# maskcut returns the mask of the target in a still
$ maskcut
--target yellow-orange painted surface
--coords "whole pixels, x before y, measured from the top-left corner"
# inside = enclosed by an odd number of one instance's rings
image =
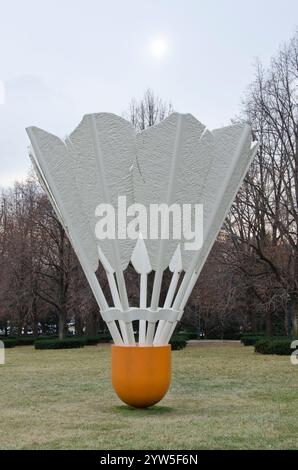
[[[134,407],[145,408],[153,405],[160,401],[164,396],[169,388],[171,380],[171,345],[157,346],[140,346],[112,345],[112,384],[119,398],[127,404]]]

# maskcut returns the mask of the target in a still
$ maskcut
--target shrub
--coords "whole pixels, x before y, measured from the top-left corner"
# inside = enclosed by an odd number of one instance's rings
[[[252,346],[256,344],[256,343],[262,339],[263,339],[263,336],[252,336],[248,335],[246,336],[242,336],[241,339],[241,343],[245,346]]]
[[[285,336],[271,336],[273,337],[267,336],[267,337],[263,335],[264,336],[250,336],[242,337],[241,341],[245,346],[249,346],[254,345],[258,342],[262,340],[269,340],[273,341],[280,340],[287,340],[289,339]]]
[[[84,338],[85,340],[85,344],[88,345],[96,345],[99,343],[109,343],[112,339],[111,335],[107,334],[98,334],[100,335],[92,336],[88,336]]]
[[[191,340],[199,339],[198,338],[197,332],[193,331],[182,330],[177,333],[177,336],[182,338],[186,340],[186,341]]]
[[[26,336],[14,337],[8,336],[10,337],[1,337],[0,335],[0,341],[1,339],[4,343],[6,348],[9,348],[17,346],[29,345],[33,345],[35,340],[35,338],[31,336]]]
[[[85,339],[85,345],[91,346],[93,345],[97,345],[100,341],[100,340],[98,336],[89,336],[91,337],[87,337],[83,338]]]
[[[187,342],[183,337],[179,337],[178,335],[174,336],[173,336],[170,341],[172,351],[173,350],[178,350],[186,348]]]
[[[43,336],[39,336],[35,338],[35,341],[46,340],[58,339],[58,336],[56,335],[47,335]]]
[[[33,345],[35,341],[35,337],[29,336],[21,336],[17,338],[16,337],[17,344],[18,346]]]
[[[4,343],[5,349],[10,348],[16,347],[17,345],[18,344],[16,339],[13,339],[5,337],[0,337],[0,340]]]
[[[101,340],[98,342],[104,343],[108,343],[112,341],[112,336],[108,333],[102,333],[98,335],[98,338]]]
[[[255,352],[257,352],[263,354],[289,355],[292,353],[291,344],[292,340],[288,339],[271,339],[267,338],[269,339],[262,339],[258,341],[255,345]]]
[[[84,347],[86,343],[84,338],[77,338],[73,339],[71,338],[67,338],[62,340],[56,339],[43,340],[39,340],[35,342],[35,349],[62,349],[79,348]]]

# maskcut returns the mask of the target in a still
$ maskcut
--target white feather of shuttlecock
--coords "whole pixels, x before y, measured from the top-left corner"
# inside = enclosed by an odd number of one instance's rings
[[[85,116],[77,128],[64,141],[40,129],[33,127],[27,129],[32,147],[30,155],[38,176],[59,218],[69,236],[90,285],[116,344],[135,344],[132,321],[139,320],[139,344],[163,344],[168,342],[177,322],[181,317],[185,305],[257,149],[257,145],[251,143],[251,132],[249,126],[233,125],[210,132],[190,114],[185,115],[174,113],[161,123],[148,129],[137,135],[131,124],[119,117],[107,112]],[[185,238],[179,239],[143,239],[141,233],[137,241],[128,239],[97,240],[95,234],[95,207],[102,202],[113,204],[117,215],[117,196],[126,196],[128,205],[135,202],[143,204],[148,210],[151,204],[204,204],[204,228],[202,249],[195,251],[184,250]],[[140,276],[140,299],[138,307],[129,306],[125,282],[124,271],[130,261]],[[109,307],[95,273],[99,260],[106,271],[114,305]],[[168,267],[173,274],[163,306],[159,306],[159,302],[164,270]],[[148,273],[155,271],[150,307],[147,303]]]
[[[140,234],[133,252],[131,258],[131,262],[133,266],[136,271],[140,276],[140,296],[139,305],[140,309],[147,309],[147,295],[148,275],[152,270],[152,269],[147,251],[146,246],[141,234]],[[146,320],[139,320],[139,344],[146,344]]]
[[[133,127],[126,121],[118,116],[104,113],[95,115],[86,115],[71,136],[64,141],[40,129],[32,127],[28,129],[33,151],[32,154],[39,176],[48,189],[48,194],[56,212],[58,207],[60,219],[65,227],[90,284],[97,293],[97,300],[102,311],[108,310],[108,305],[95,275],[99,259],[105,267],[115,307],[123,311],[129,310],[123,271],[129,262],[134,245],[134,241],[129,239],[121,240],[104,240],[99,244],[95,236],[95,209],[97,204],[103,202],[115,205],[118,194],[125,195],[130,203],[132,202],[132,179],[129,170],[135,158],[135,136]],[[134,344],[134,337],[131,322],[127,323],[119,319],[122,338],[125,343]],[[115,324],[112,322],[113,337],[118,343],[120,335],[115,338]],[[114,273],[116,274],[117,284],[115,280]]]

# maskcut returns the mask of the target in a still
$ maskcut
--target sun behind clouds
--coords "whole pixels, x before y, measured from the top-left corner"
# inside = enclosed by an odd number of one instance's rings
[[[150,53],[153,57],[157,59],[161,59],[167,54],[168,50],[168,42],[165,38],[159,37],[154,39],[150,42],[149,49]]]

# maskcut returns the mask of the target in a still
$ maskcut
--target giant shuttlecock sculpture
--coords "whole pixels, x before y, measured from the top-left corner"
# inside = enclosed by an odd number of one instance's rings
[[[31,143],[30,156],[38,176],[55,210],[69,237],[115,343],[112,347],[112,383],[118,395],[125,403],[137,407],[146,407],[157,403],[165,394],[170,384],[171,370],[171,352],[168,343],[215,240],[257,149],[257,144],[253,142],[249,126],[234,125],[210,131],[191,115],[174,113],[160,123],[138,134],[129,122],[113,114],[100,113],[85,115],[78,127],[64,140],[33,126],[27,129]],[[167,208],[168,221],[174,205],[181,217],[191,223],[195,217],[197,208],[202,208],[200,235],[193,234],[200,242],[189,248],[191,231],[182,231],[176,217],[171,230],[167,229],[164,218],[161,222],[160,230],[141,222],[141,212],[149,214],[152,209]],[[140,277],[139,305],[129,306],[124,272],[130,262]],[[106,271],[114,306],[108,305],[96,274],[100,262]],[[105,236],[99,236],[99,228],[104,226],[102,205],[111,207],[117,229],[106,229]],[[135,211],[134,236],[128,236],[128,230],[120,233],[119,227],[132,207]],[[164,271],[168,266],[172,276],[164,304],[159,304]],[[155,272],[151,298],[148,302],[148,273]],[[136,335],[132,323],[137,321],[139,327]],[[125,200],[125,209],[118,203]],[[189,210],[185,213],[180,212],[187,206]]]

